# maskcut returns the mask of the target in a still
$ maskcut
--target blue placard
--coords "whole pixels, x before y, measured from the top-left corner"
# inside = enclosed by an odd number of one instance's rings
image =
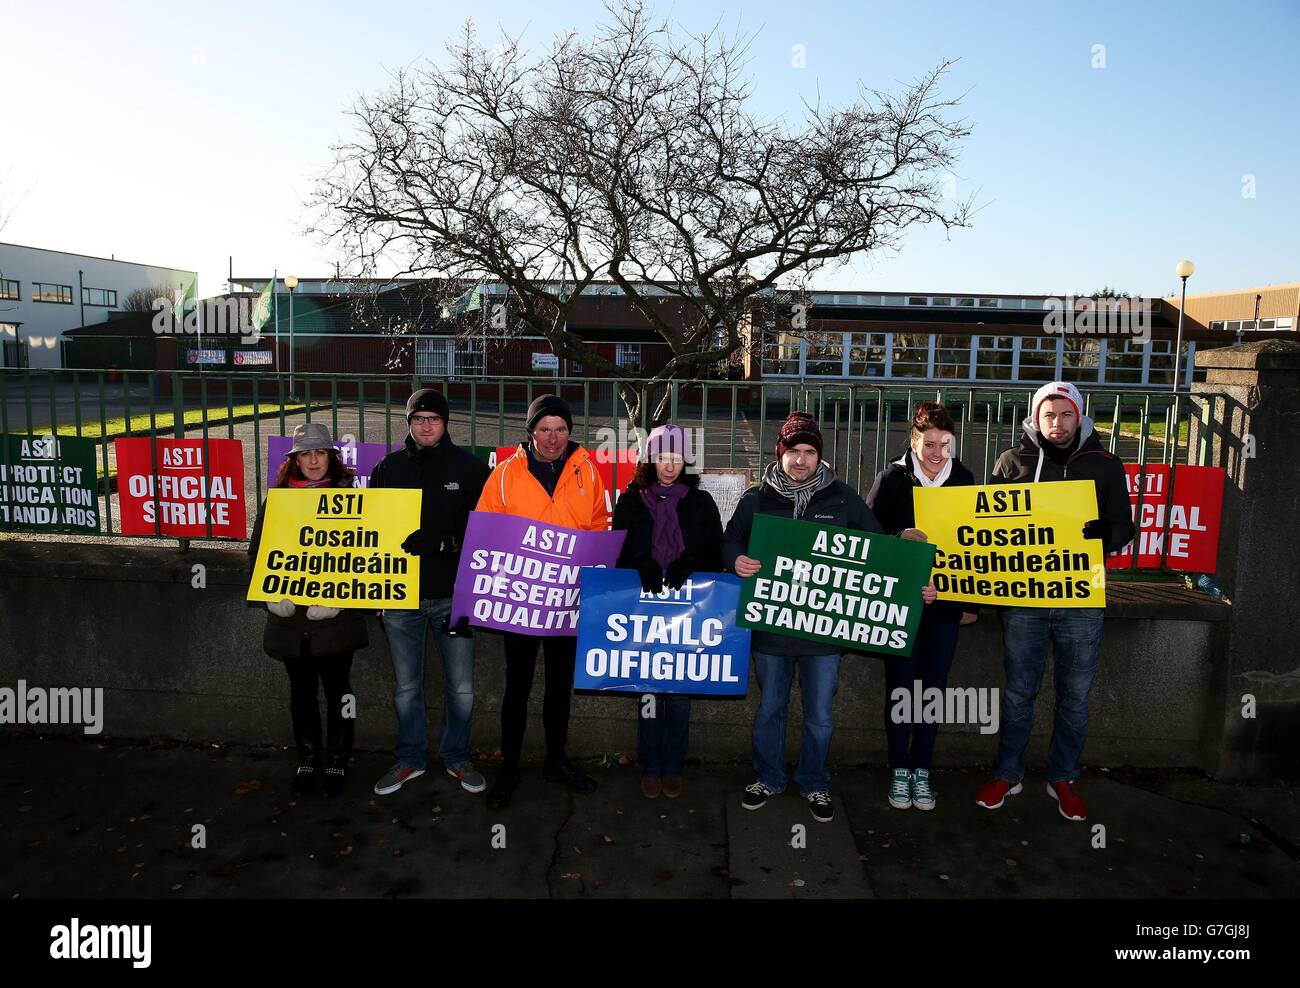
[[[741,580],[728,574],[696,573],[678,591],[667,587],[659,595],[644,593],[636,570],[583,567],[581,571],[581,596],[574,683],[576,689],[637,693],[674,693],[716,696],[743,696],[747,693],[751,631],[736,626],[736,613],[740,598]]]

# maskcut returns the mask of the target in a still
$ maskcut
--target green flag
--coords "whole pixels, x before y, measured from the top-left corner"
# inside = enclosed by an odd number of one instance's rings
[[[175,293],[176,299],[173,308],[173,313],[174,319],[178,322],[183,321],[185,303],[194,299],[197,285],[197,278],[194,278],[183,290],[179,290]]]
[[[443,313],[444,318],[451,318],[469,312],[480,310],[482,282],[479,283],[448,305],[444,306]]]
[[[255,335],[260,335],[262,329],[271,317],[274,280],[268,282],[255,303],[252,310],[251,321]]]

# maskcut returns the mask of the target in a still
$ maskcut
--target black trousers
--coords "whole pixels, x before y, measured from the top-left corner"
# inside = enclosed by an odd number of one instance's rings
[[[295,737],[301,756],[305,747],[314,760],[321,749],[321,729],[318,698],[318,683],[323,686],[327,703],[327,734],[325,746],[332,762],[346,761],[352,750],[356,717],[343,717],[343,697],[352,693],[350,674],[354,653],[350,651],[318,656],[307,654],[284,661],[290,682],[290,707]]]
[[[506,685],[501,712],[503,769],[517,770],[527,721],[528,702],[532,687],[539,643],[545,655],[545,690],[543,704],[543,719],[546,743],[546,760],[549,765],[565,759],[576,652],[576,637],[540,637],[506,632],[503,637],[506,660]]]

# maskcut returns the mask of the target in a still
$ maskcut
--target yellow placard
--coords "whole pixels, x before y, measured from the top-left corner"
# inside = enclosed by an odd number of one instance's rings
[[[278,601],[286,598],[296,604],[369,609],[416,609],[419,605],[419,557],[405,553],[400,545],[420,524],[421,491],[414,489],[276,489],[269,491],[258,554],[247,597],[251,601]]]
[[[1105,554],[1102,540],[1083,538],[1083,525],[1099,516],[1094,482],[1090,480],[1043,483],[923,488],[913,489],[915,524],[937,548],[932,580],[940,599],[989,604],[1057,608],[1105,607]]]

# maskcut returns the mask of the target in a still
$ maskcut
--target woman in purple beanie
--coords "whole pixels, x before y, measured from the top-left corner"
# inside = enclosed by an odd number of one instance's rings
[[[668,423],[651,431],[635,474],[615,508],[612,529],[628,531],[617,567],[637,569],[645,592],[659,593],[665,585],[679,589],[694,572],[720,572],[723,531],[719,511],[712,497],[699,487],[699,473],[687,472],[686,435],[681,427]],[[638,703],[638,751],[644,770],[641,788],[647,798],[680,796],[688,739],[690,697],[682,694],[656,694],[651,703]]]

